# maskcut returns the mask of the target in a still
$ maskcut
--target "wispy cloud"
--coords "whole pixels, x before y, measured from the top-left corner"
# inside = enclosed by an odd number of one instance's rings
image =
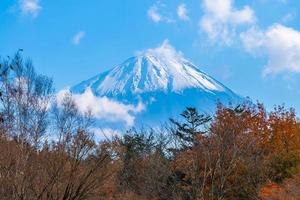
[[[177,8],[177,14],[179,18],[180,19],[184,21],[188,21],[189,20],[188,11],[185,4],[180,4]]]
[[[162,20],[162,16],[158,13],[158,9],[156,5],[153,5],[148,11],[148,15],[152,21],[153,20],[155,22],[160,22]]]
[[[25,15],[32,15],[33,17],[37,17],[40,12],[42,8],[40,5],[40,1],[38,0],[20,0],[19,2],[20,10],[21,8],[21,13]]]
[[[77,33],[73,36],[72,41],[72,43],[75,45],[79,45],[82,39],[85,37],[86,33],[83,31],[81,31]]]
[[[289,13],[283,16],[280,21],[283,23],[287,23],[295,19],[296,15],[296,14],[292,12],[290,13]]]
[[[148,16],[152,21],[157,23],[162,22],[170,23],[175,22],[170,15],[170,13],[165,10],[166,6],[165,4],[164,4],[159,1],[158,1],[150,7],[147,12]]]
[[[253,54],[261,55],[265,55],[268,57],[268,61],[263,72],[264,76],[272,74],[277,74],[285,72],[296,72],[300,73],[300,32],[292,28],[279,24],[275,24],[264,30],[254,27],[245,32],[241,34],[241,38],[245,47],[247,51]]]
[[[204,14],[199,23],[200,27],[203,32],[207,34],[208,38],[213,42],[217,41],[217,40],[229,45],[232,43],[232,39],[235,35],[237,27],[242,25],[249,24],[253,24],[255,21],[255,16],[254,11],[250,7],[246,5],[241,9],[236,9],[233,4],[233,0],[203,0],[203,6]]]

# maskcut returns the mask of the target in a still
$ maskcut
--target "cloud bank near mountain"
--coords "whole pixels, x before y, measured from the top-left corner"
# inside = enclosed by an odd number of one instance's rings
[[[99,97],[95,96],[90,88],[87,88],[84,93],[80,94],[73,94],[71,95],[80,112],[83,113],[90,112],[95,118],[99,120],[103,120],[109,122],[119,122],[124,124],[129,127],[134,125],[135,114],[142,112],[145,108],[141,102],[136,105],[122,103],[104,96],[105,97]],[[58,92],[57,97],[57,101],[60,105],[65,95],[70,93],[70,89],[65,89]]]

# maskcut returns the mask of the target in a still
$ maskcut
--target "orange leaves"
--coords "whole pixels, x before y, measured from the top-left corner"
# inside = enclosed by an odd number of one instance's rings
[[[288,179],[281,184],[271,183],[273,182],[264,185],[259,192],[259,198],[262,200],[298,200],[300,197],[300,189],[299,184],[300,178],[300,174],[297,174],[297,175],[290,179]]]
[[[257,188],[268,180],[272,180],[278,182],[290,177],[296,172],[296,167],[299,163],[300,142],[299,125],[294,110],[288,110],[281,106],[276,107],[272,112],[268,113],[262,104],[255,105],[245,105],[234,108],[228,108],[219,106],[216,114],[205,135],[195,133],[193,145],[187,149],[181,149],[172,162],[172,170],[182,173],[180,189],[195,197],[207,198],[242,199],[252,198],[257,195]],[[265,186],[260,192],[261,198],[268,198],[271,194],[278,193],[282,193],[281,187],[275,184]]]
[[[283,188],[279,185],[274,183],[270,183],[266,185],[260,190],[259,194],[259,198],[260,196],[261,200],[268,200],[275,199],[273,200],[277,199],[279,200],[279,194],[280,195],[281,195],[285,192]],[[281,199],[280,197],[280,200],[283,200],[285,199]]]
[[[299,139],[300,137],[300,127],[298,122],[297,121],[295,111],[292,109],[288,110],[286,109],[282,106],[277,106],[279,107],[275,107],[274,111],[270,113],[269,118],[269,122],[270,134],[269,139],[270,137],[270,145],[272,149],[272,151],[276,151],[279,152],[284,151],[288,152],[300,147]]]

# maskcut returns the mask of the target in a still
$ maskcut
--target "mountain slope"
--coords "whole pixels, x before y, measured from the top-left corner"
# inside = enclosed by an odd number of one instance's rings
[[[213,113],[217,102],[225,104],[236,104],[242,101],[241,97],[213,78],[201,71],[193,64],[183,57],[182,53],[178,53],[166,40],[160,47],[153,49],[149,49],[138,54],[137,56],[130,58],[121,64],[110,70],[100,74],[71,88],[72,93],[83,94],[88,87],[96,97],[107,97],[125,104],[131,104],[136,105],[140,102],[145,106],[144,111],[135,114],[136,124],[157,124],[158,121],[162,122],[173,116],[177,116],[186,106],[194,106],[204,112]]]

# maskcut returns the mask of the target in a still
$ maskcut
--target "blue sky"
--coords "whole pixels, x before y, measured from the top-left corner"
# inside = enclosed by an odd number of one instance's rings
[[[179,51],[183,52],[185,56],[200,68],[238,93],[263,102],[270,108],[275,104],[285,104],[300,110],[300,18],[299,14],[300,4],[298,0],[173,0],[166,1],[144,0],[63,0],[59,1],[39,0],[0,0],[0,56],[11,55],[20,48],[24,48],[24,55],[31,57],[38,72],[45,74],[53,78],[57,90],[74,85],[120,63],[140,50],[156,47],[166,39]]]

